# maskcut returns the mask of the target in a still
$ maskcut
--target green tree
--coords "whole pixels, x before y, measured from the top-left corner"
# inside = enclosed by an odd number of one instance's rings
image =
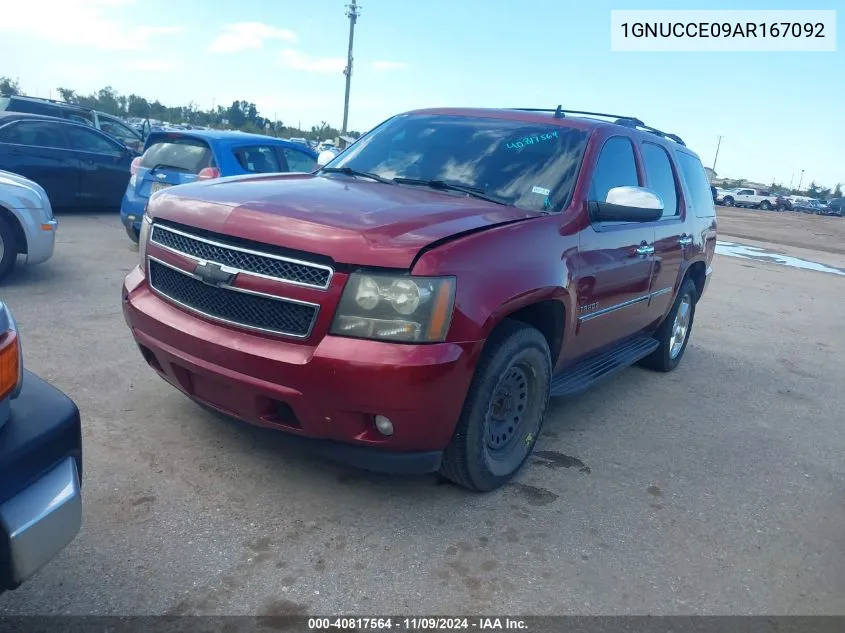
[[[244,102],[234,101],[232,105],[229,109],[227,117],[231,126],[238,129],[244,126],[246,119],[243,111],[241,105]]]
[[[839,198],[843,197],[842,187],[842,183],[837,183],[832,195],[833,198]]]
[[[127,112],[130,117],[147,117],[150,110],[150,106],[146,99],[138,96],[134,94],[130,94],[127,103]]]
[[[74,90],[62,87],[58,87],[57,90],[62,100],[68,103],[77,103],[77,96]]]
[[[17,95],[21,94],[19,83],[19,81],[11,79],[10,77],[0,76],[0,94],[5,95]]]

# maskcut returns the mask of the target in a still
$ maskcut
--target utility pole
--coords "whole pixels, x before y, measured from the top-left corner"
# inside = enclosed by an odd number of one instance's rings
[[[348,47],[348,56],[347,65],[343,72],[345,73],[346,79],[344,110],[342,128],[342,134],[347,133],[348,116],[350,92],[353,61],[353,50],[354,30],[359,14],[360,7],[357,4],[356,0],[351,0],[350,4],[346,6],[347,10],[346,14],[350,21],[350,25]]]
[[[723,137],[721,134],[718,138],[718,140],[717,147],[712,169],[715,175],[716,162],[718,157],[721,141]]]
[[[804,169],[803,170],[802,168],[798,186],[798,190],[800,193],[801,189],[801,186],[803,181]]]

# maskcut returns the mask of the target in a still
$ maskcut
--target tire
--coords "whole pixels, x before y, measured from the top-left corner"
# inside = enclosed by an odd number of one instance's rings
[[[537,329],[515,321],[505,320],[488,340],[482,353],[454,435],[444,454],[440,472],[444,477],[467,489],[482,492],[491,491],[507,483],[522,466],[532,451],[542,426],[549,400],[552,367],[548,342]]]
[[[723,203],[723,206],[730,207],[734,206],[734,200],[732,197],[728,196],[723,199],[722,205]]]
[[[20,247],[15,229],[8,218],[0,215],[0,283],[11,273],[14,268]]]
[[[769,201],[765,200],[761,202],[760,207],[763,210],[771,210],[772,206]]]
[[[786,209],[784,205],[777,205],[776,207],[776,211],[781,212],[785,211],[785,209]]]
[[[680,362],[686,349],[693,326],[697,297],[697,289],[692,280],[686,279],[683,283],[670,312],[653,336],[659,343],[658,348],[648,356],[640,361],[640,365],[657,371],[666,372],[674,370]],[[676,318],[684,304],[686,308],[686,325],[680,339],[673,337],[677,323]]]

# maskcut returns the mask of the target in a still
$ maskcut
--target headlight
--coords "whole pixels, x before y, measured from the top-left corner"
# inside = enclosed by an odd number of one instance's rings
[[[152,224],[152,219],[147,214],[145,210],[142,220],[139,235],[139,258],[141,270],[145,272],[146,264],[146,255],[147,245]]]
[[[403,342],[438,342],[445,339],[451,320],[456,286],[454,277],[419,277],[392,275],[353,273],[346,284],[330,330],[332,334],[352,337]]]

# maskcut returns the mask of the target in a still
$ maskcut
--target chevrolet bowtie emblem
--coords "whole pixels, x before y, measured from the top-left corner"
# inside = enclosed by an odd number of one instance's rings
[[[214,286],[227,285],[232,283],[237,274],[236,270],[215,263],[204,261],[200,261],[196,266],[193,273],[205,283]]]

